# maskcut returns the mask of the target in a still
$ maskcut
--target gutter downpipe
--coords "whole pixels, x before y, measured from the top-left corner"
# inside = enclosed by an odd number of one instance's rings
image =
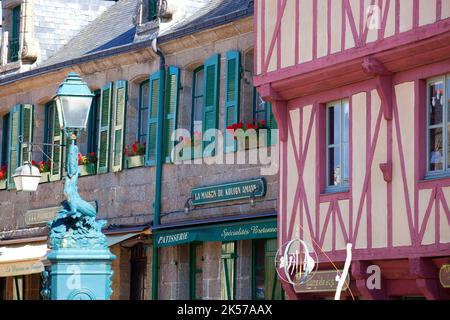
[[[165,95],[165,88],[166,84],[165,77],[165,57],[157,45],[157,37],[152,42],[152,49],[160,57],[160,70],[159,68],[160,76],[159,97],[157,123],[156,146],[156,174],[155,181],[154,210],[154,215],[153,226],[158,226],[160,223],[161,197],[161,187],[163,164],[163,149],[164,117]],[[152,300],[158,300],[158,286],[159,274],[158,270],[159,262],[158,250],[153,236],[152,257]]]

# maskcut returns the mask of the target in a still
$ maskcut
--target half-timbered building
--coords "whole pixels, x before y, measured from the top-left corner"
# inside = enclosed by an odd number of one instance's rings
[[[255,5],[255,83],[261,96],[271,102],[280,132],[279,208],[279,247],[297,236],[313,245],[319,257],[319,270],[342,269],[346,255],[346,245],[351,242],[353,257],[350,272],[350,284],[343,296],[367,299],[424,297],[428,299],[449,298],[449,290],[445,281],[446,266],[450,261],[450,158],[449,113],[450,99],[450,1],[446,0],[327,0],[256,0]],[[299,290],[285,283],[285,288],[291,298],[329,297],[335,294]],[[380,286],[369,285],[380,270]]]

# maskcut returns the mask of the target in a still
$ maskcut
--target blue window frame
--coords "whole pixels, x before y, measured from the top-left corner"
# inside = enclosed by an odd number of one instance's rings
[[[326,142],[327,148],[326,152],[327,176],[327,191],[340,191],[343,189],[348,189],[349,183],[349,103],[348,99],[344,99],[327,104],[326,111]]]
[[[450,103],[449,99],[450,95],[450,75],[430,79],[427,82],[427,165],[427,176],[430,177],[450,174],[450,158],[449,154],[450,149],[449,145],[450,139],[449,135],[450,123],[450,113],[449,111]]]

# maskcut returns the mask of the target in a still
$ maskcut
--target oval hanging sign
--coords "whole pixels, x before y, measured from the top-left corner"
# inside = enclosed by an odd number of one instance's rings
[[[450,288],[450,265],[446,264],[447,265],[442,265],[441,269],[440,267],[439,277],[441,285],[445,288]]]
[[[195,188],[191,190],[192,204],[195,205],[202,205],[219,202],[236,200],[254,197],[263,197],[266,192],[266,184],[264,178],[250,180],[237,182],[218,185],[205,187]]]

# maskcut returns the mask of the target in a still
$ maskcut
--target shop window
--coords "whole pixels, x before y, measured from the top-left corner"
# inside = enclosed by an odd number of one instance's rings
[[[253,285],[252,296],[253,300],[277,300],[284,299],[284,291],[283,291],[275,269],[275,258],[277,251],[277,239],[262,239],[260,240],[253,240],[253,277],[252,281]]]
[[[442,77],[434,79],[428,81],[427,86],[427,174],[432,175],[446,174],[450,173],[450,150],[449,146],[450,140],[448,128],[450,130],[450,113],[448,109],[450,105],[449,99],[450,95],[450,74],[446,77]]]
[[[9,44],[9,61],[12,62],[18,61],[19,57],[20,39],[20,21],[21,9],[20,5],[15,7],[10,11],[12,12],[11,19],[11,28]]]
[[[235,300],[235,294],[236,262],[236,242],[227,242],[222,244],[221,259],[221,300]]]
[[[326,140],[327,150],[326,154],[327,174],[327,191],[343,191],[348,189],[349,181],[349,104],[348,100],[340,100],[326,105]]]
[[[190,248],[190,300],[201,300],[203,296],[203,263],[204,259],[203,252],[203,243],[191,243]]]
[[[13,300],[25,300],[25,276],[14,276],[13,281]]]
[[[130,300],[145,300],[145,287],[146,271],[147,261],[146,246],[142,244],[139,244],[131,248],[130,273]]]
[[[6,300],[6,277],[0,277],[0,300]]]

